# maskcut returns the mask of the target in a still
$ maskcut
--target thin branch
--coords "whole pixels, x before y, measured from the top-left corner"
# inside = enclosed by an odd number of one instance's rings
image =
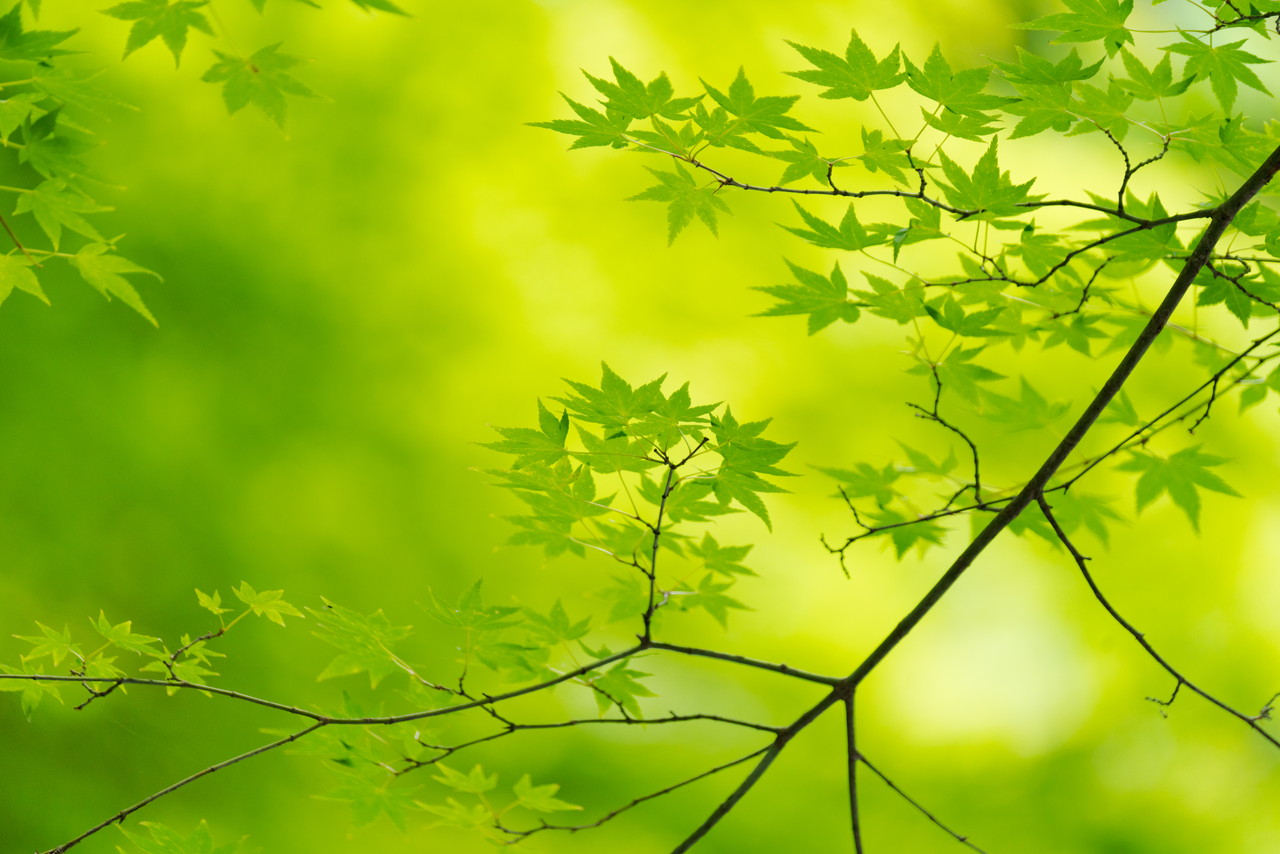
[[[930,821],[957,841],[971,849],[986,854],[983,850],[973,843],[967,837],[956,832],[940,820],[921,804],[906,793],[884,773],[867,759],[865,755],[860,755],[860,761],[874,774],[891,789]]]
[[[852,691],[844,700],[846,745],[845,762],[847,775],[850,818],[850,826],[856,854],[863,854],[864,850],[859,809],[857,774],[857,767],[861,758],[856,745],[855,712],[855,695]]]
[[[120,811],[74,838],[41,854],[62,854],[81,842],[113,824],[119,823],[133,813],[153,802],[204,777],[243,761],[287,745],[326,725],[322,720],[310,726],[287,736],[213,765],[207,767],[144,798],[131,806]]]
[[[1171,705],[1176,698],[1179,689],[1183,686],[1246,724],[1274,746],[1280,749],[1280,740],[1259,725],[1259,716],[1249,716],[1233,708],[1200,688],[1169,663],[1136,628],[1117,611],[1102,592],[1087,567],[1088,558],[1080,553],[1060,526],[1044,496],[1039,494],[1036,500],[1057,537],[1072,557],[1094,596],[1115,622],[1131,635],[1153,660],[1177,680],[1174,690],[1168,701],[1154,701],[1165,707]]]
[[[667,651],[690,656],[714,659],[768,671],[819,684],[834,686],[841,682],[839,678],[809,672],[792,667],[784,663],[780,664],[755,659],[740,655],[655,641],[646,645],[650,649]]]
[[[608,813],[597,821],[581,825],[554,825],[544,822],[541,826],[527,830],[516,830],[500,826],[499,829],[515,837],[509,844],[513,844],[528,836],[545,831],[566,831],[572,833],[599,827],[618,816],[643,803],[671,793],[688,785],[749,761],[771,749],[767,746],[744,756],[723,764],[664,788],[637,798]]]

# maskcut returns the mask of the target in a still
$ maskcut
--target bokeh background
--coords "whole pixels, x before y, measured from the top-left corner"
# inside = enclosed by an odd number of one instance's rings
[[[452,640],[421,612],[427,589],[451,598],[481,576],[493,600],[586,612],[601,565],[502,548],[515,501],[486,483],[488,424],[525,424],[566,377],[594,381],[602,358],[635,382],[665,373],[703,400],[728,400],[742,418],[774,417],[774,437],[795,442],[793,494],[773,499],[774,534],[750,519],[728,522],[721,541],[756,542],[753,578],[737,594],[757,610],[733,614],[728,632],[700,617],[673,626],[681,638],[833,673],[845,672],[895,624],[962,544],[963,527],[927,559],[897,562],[874,542],[856,553],[848,581],[817,541],[852,529],[827,480],[809,467],[894,460],[897,441],[940,442],[901,402],[922,397],[894,330],[870,324],[805,337],[800,321],[753,318],[769,301],[749,288],[784,282],[783,257],[828,266],[773,224],[788,215],[777,198],[736,198],[719,240],[696,228],[667,249],[661,209],[623,200],[648,185],[634,158],[605,150],[565,153],[565,139],[523,124],[566,114],[556,91],[590,99],[580,67],[601,75],[611,54],[647,78],[665,69],[685,93],[701,78],[724,86],[743,64],[762,94],[800,92],[787,39],[840,51],[852,26],[880,53],[896,42],[918,58],[940,39],[955,62],[1005,57],[1031,36],[1009,25],[1045,10],[1040,2],[708,2],[564,0],[444,3],[404,0],[414,17],[370,16],[335,0],[322,11],[274,0],[263,14],[218,2],[238,50],[284,39],[286,51],[314,58],[299,74],[325,99],[293,102],[286,135],[251,110],[228,119],[215,89],[197,79],[221,43],[195,34],[179,71],[157,43],[119,64],[126,24],[47,0],[42,25],[84,25],[77,44],[108,68],[100,83],[140,109],[113,112],[97,162],[115,183],[106,232],[127,234],[121,251],[165,278],[141,285],[159,330],[68,276],[48,282],[52,308],[17,293],[0,310],[0,651],[13,661],[36,620],[90,637],[86,618],[99,612],[166,639],[209,627],[192,588],[224,592],[242,580],[313,607],[321,597],[420,627],[416,660],[452,673]],[[1100,610],[1066,560],[1043,543],[1008,539],[996,546],[859,694],[863,749],[906,790],[989,852],[1161,854],[1280,851],[1280,757],[1243,726],[1185,696],[1163,718],[1145,696],[1166,696],[1173,685]],[[1199,537],[1165,499],[1118,533],[1094,568],[1118,604],[1186,673],[1250,712],[1280,688],[1280,518],[1274,405],[1238,422],[1230,403],[1197,435],[1233,461],[1221,473],[1247,497],[1208,501]],[[232,703],[134,690],[78,713],[49,703],[28,723],[12,697],[0,704],[0,850],[45,850],[165,784],[266,739],[259,730],[291,723]],[[315,758],[278,755],[217,774],[139,815],[185,829],[207,816],[219,841],[243,836],[264,852],[484,851],[487,843],[419,822],[403,832],[385,820],[354,833],[345,809],[321,797],[332,783]],[[478,757],[510,783],[525,769],[596,813],[735,755],[744,741],[710,730],[658,728],[529,735]],[[848,851],[840,735],[826,722],[807,733],[699,852]],[[332,701],[347,684],[314,682],[331,652],[296,620],[286,631],[262,622],[229,639],[224,685],[301,704]],[[709,707],[781,722],[812,698],[785,681],[647,659],[663,697],[646,704],[653,714]],[[640,809],[597,832],[538,840],[537,851],[669,851],[737,779],[728,775]],[[893,794],[866,777],[864,812],[869,851],[961,850]],[[1038,142],[1007,156],[1046,183],[1112,174],[1106,147]],[[1077,402],[1095,386],[1099,363],[1060,351],[1036,371],[1044,389]],[[1173,349],[1146,373],[1152,403],[1193,386],[1201,370]],[[1017,476],[1057,434],[1052,430],[1011,444],[1004,465]],[[855,129],[864,117],[813,99],[799,115]],[[1120,511],[1134,520],[1131,485],[1100,480]],[[110,830],[78,850],[107,853],[124,840]]]

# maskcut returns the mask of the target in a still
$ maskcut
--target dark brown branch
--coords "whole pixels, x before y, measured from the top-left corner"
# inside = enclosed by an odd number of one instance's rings
[[[302,730],[239,755],[207,767],[144,798],[131,806],[120,811],[74,838],[41,854],[62,854],[111,825],[121,822],[130,815],[151,803],[204,777],[243,761],[287,745],[326,725],[322,720]]]
[[[857,767],[861,758],[857,748],[855,720],[855,694],[851,692],[844,700],[846,745],[845,762],[847,775],[850,818],[850,826],[856,854],[863,854],[862,828],[860,819],[857,774]]]
[[[1257,716],[1249,716],[1233,708],[1200,688],[1169,663],[1135,627],[1118,612],[1102,592],[1087,567],[1088,558],[1080,553],[1060,526],[1044,496],[1040,495],[1036,500],[1058,539],[1066,549],[1076,564],[1094,596],[1115,622],[1131,635],[1149,656],[1175,679],[1176,683],[1173,693],[1167,701],[1154,701],[1166,707],[1172,704],[1176,698],[1179,689],[1183,686],[1252,728],[1275,747],[1280,748],[1280,740],[1268,732],[1259,725]]]
[[[862,754],[860,761],[874,774],[891,789],[930,821],[957,841],[971,849],[985,854],[982,849],[973,843],[965,836],[958,833],[945,824],[922,805],[905,792],[877,767]]]
[[[714,659],[768,671],[810,682],[831,686],[836,685],[840,682],[839,678],[809,672],[792,667],[784,663],[780,664],[764,661],[730,653],[725,653],[707,649],[690,647],[655,641],[646,646],[650,649],[667,651],[690,656]]]

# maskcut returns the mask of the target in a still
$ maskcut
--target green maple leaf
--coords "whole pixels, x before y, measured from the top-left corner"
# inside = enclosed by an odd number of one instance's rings
[[[779,303],[762,312],[758,312],[756,316],[780,316],[802,314],[808,315],[808,331],[811,335],[838,320],[854,323],[859,316],[859,309],[849,298],[849,289],[847,281],[838,264],[834,266],[829,277],[800,267],[787,260],[788,265],[796,279],[795,284],[754,288],[779,299]]]
[[[828,182],[828,176],[832,169],[847,166],[845,162],[822,157],[815,145],[806,138],[802,140],[787,134],[786,138],[793,150],[768,151],[768,155],[788,163],[778,183],[783,185],[807,176],[824,185]]]
[[[965,400],[976,403],[982,393],[981,384],[1004,378],[1002,374],[978,364],[972,361],[986,349],[980,346],[966,349],[957,347],[949,351],[943,359],[935,368],[938,380],[942,385],[944,391],[949,390],[955,393]],[[909,372],[932,377],[933,371],[923,364],[912,367]]]
[[[819,470],[839,481],[841,485],[841,492],[849,498],[873,497],[881,506],[889,504],[898,494],[893,485],[900,476],[899,471],[890,463],[879,469],[863,461],[852,468],[818,467]]]
[[[201,820],[189,834],[182,834],[160,823],[147,821],[139,822],[140,826],[147,829],[149,836],[145,836],[120,825],[121,832],[136,849],[144,854],[232,854],[242,849],[244,840],[215,847],[211,831],[205,821]],[[123,848],[117,847],[119,854],[127,854]]]
[[[1116,521],[1122,521],[1123,517],[1110,506],[1110,499],[1103,496],[1081,492],[1074,488],[1054,494],[1051,501],[1052,513],[1068,536],[1081,529],[1087,530],[1093,534],[1104,544],[1109,544],[1109,526]]]
[[[407,814],[420,808],[414,797],[415,790],[397,786],[389,785],[385,775],[375,770],[354,769],[334,761],[328,766],[343,778],[341,782],[322,798],[344,802],[351,810],[352,823],[356,828],[365,827],[384,815],[402,831],[407,830]]]
[[[1091,84],[1081,84],[1076,90],[1072,109],[1081,118],[1087,120],[1074,127],[1074,133],[1086,132],[1096,127],[1110,132],[1119,140],[1123,140],[1127,135],[1131,122],[1127,114],[1134,99],[1118,79],[1109,80],[1106,91]]]
[[[870,517],[875,526],[898,525],[882,533],[893,543],[896,555],[900,560],[911,548],[916,548],[920,555],[924,555],[932,546],[941,545],[946,531],[936,520],[914,519],[899,511],[885,508],[870,513]]]
[[[644,717],[637,698],[657,695],[637,680],[651,675],[650,674],[631,669],[626,662],[620,662],[604,673],[589,674],[585,677],[595,689],[595,696],[600,712],[604,712],[615,705],[634,718]]]
[[[586,636],[590,628],[591,616],[586,617],[576,623],[570,619],[560,600],[558,599],[546,616],[527,607],[524,611],[526,622],[525,627],[548,643],[557,643],[578,640]]]
[[[646,84],[610,56],[610,62],[616,82],[611,82],[583,72],[594,88],[606,97],[605,107],[608,114],[616,114],[631,119],[642,120],[657,116],[673,119],[680,118],[701,99],[697,98],[674,98],[674,92],[671,82],[665,73]]]
[[[869,98],[874,91],[893,88],[902,82],[906,75],[900,71],[900,50],[897,46],[883,60],[877,60],[872,52],[858,36],[856,31],[851,31],[850,39],[843,58],[833,53],[788,41],[789,45],[803,56],[815,68],[794,72],[786,72],[791,76],[827,88],[818,96],[827,99],[850,98],[861,101]]]
[[[1209,79],[1214,93],[1226,111],[1230,112],[1238,93],[1238,82],[1265,94],[1271,94],[1249,65],[1270,62],[1239,48],[1244,44],[1243,40],[1222,45],[1208,44],[1189,34],[1181,32],[1185,43],[1169,45],[1165,50],[1187,56],[1184,72],[1194,80]]]
[[[1010,179],[1008,171],[1001,172],[998,165],[997,140],[993,139],[971,174],[951,160],[943,151],[939,153],[944,174],[950,183],[942,185],[950,202],[957,207],[974,211],[973,219],[986,220],[1019,214],[1024,203],[1038,199],[1043,196],[1031,196],[1028,192],[1035,179],[1016,185]]]
[[[713,575],[708,574],[700,581],[697,590],[682,591],[683,594],[675,599],[681,609],[686,610],[700,608],[704,610],[723,627],[727,629],[728,613],[732,610],[753,610],[738,600],[726,595],[725,591],[732,587],[734,581],[717,581]]]
[[[31,261],[23,256],[14,254],[0,255],[0,303],[4,302],[11,292],[18,290],[31,294],[49,305],[49,300],[43,291],[37,278],[31,269]]]
[[[129,0],[103,11],[103,14],[122,20],[134,22],[128,37],[124,54],[126,58],[132,53],[159,37],[173,54],[177,66],[186,43],[189,29],[195,29],[210,35],[215,35],[213,29],[200,8],[207,5],[208,0]]]
[[[1108,334],[1097,328],[1099,316],[1076,313],[1067,318],[1061,318],[1051,323],[1050,334],[1046,337],[1042,346],[1046,349],[1065,343],[1073,349],[1087,356],[1092,356],[1091,341],[1110,338]]]
[[[1136,501],[1139,512],[1166,492],[1189,518],[1195,530],[1199,531],[1200,490],[1204,489],[1234,496],[1240,495],[1219,476],[1208,469],[1228,462],[1225,458],[1203,453],[1198,445],[1179,451],[1167,458],[1145,451],[1138,451],[1128,460],[1117,466],[1118,470],[1141,472],[1136,488]]]
[[[908,85],[923,96],[938,103],[943,108],[959,114],[983,118],[984,111],[1002,106],[1008,102],[1007,98],[983,94],[991,73],[990,67],[953,71],[941,52],[940,46],[936,45],[922,66],[918,67],[905,58]]]
[[[393,646],[411,634],[411,626],[392,626],[381,610],[365,615],[337,605],[325,599],[323,609],[307,608],[317,622],[317,629],[313,634],[343,652],[327,665],[317,678],[321,680],[364,672],[368,674],[372,688],[376,688],[381,679],[402,669],[396,658]]]
[[[278,43],[264,47],[247,58],[215,51],[219,61],[209,68],[202,77],[205,82],[222,83],[224,101],[229,113],[234,114],[252,103],[279,127],[283,128],[287,113],[286,95],[316,97],[312,90],[288,72],[303,62],[301,58],[279,52]]]
[[[485,605],[481,591],[482,580],[478,580],[461,594],[453,607],[449,607],[443,604],[428,590],[429,600],[425,607],[429,615],[445,625],[457,628],[482,631],[494,631],[516,625],[520,620],[514,616],[522,610],[518,607]]]
[[[864,153],[856,156],[870,172],[883,171],[898,181],[904,181],[907,170],[912,168],[911,160],[907,153],[911,146],[911,141],[885,137],[883,131],[877,130],[868,131],[864,126],[861,130],[861,135]]]
[[[711,534],[705,532],[702,540],[689,546],[690,555],[701,560],[708,571],[728,576],[743,575],[756,575],[754,571],[741,564],[754,546],[721,546]]]
[[[517,803],[525,808],[538,812],[550,812],[582,810],[583,807],[559,799],[553,796],[560,790],[560,784],[533,785],[529,774],[524,774],[514,786],[513,790],[517,798]]]
[[[285,626],[284,616],[304,616],[297,608],[282,599],[283,590],[257,591],[246,582],[242,582],[239,588],[233,588],[234,595],[250,608],[255,615],[264,616],[281,626]]]
[[[570,146],[570,150],[581,148],[599,146],[611,146],[615,148],[623,148],[628,145],[627,130],[632,120],[631,116],[619,111],[600,112],[578,103],[561,93],[562,97],[579,117],[578,121],[562,119],[544,122],[535,122],[530,125],[577,137]]]
[[[1134,43],[1132,33],[1124,26],[1133,9],[1133,0],[1063,0],[1063,4],[1071,11],[1044,16],[1029,23],[1019,24],[1018,28],[1040,30],[1057,31],[1062,34],[1054,39],[1054,43],[1081,43],[1102,41],[1109,57],[1115,55],[1124,45]]]
[[[729,212],[729,207],[716,193],[720,185],[714,181],[707,184],[699,184],[689,170],[677,162],[672,172],[645,167],[660,183],[628,199],[656,201],[668,204],[668,244],[673,243],[676,237],[695,217],[701,220],[712,233],[718,235],[718,212]]]
[[[566,441],[569,430],[569,416],[566,410],[558,420],[539,400],[538,405],[539,429],[523,428],[494,428],[504,439],[499,442],[483,443],[482,446],[502,453],[513,454],[517,457],[511,468],[520,469],[534,463],[554,463],[567,457]]]
[[[771,531],[771,522],[767,508],[757,493],[780,493],[788,491],[764,479],[761,475],[778,476],[789,476],[793,474],[774,466],[795,446],[763,439],[760,435],[771,420],[739,423],[728,407],[722,417],[713,421],[712,428],[717,440],[714,449],[722,458],[722,463],[715,475],[713,492],[723,505],[735,501],[762,520]]]
[[[1117,81],[1123,88],[1139,100],[1157,100],[1182,94],[1193,81],[1193,77],[1185,77],[1179,81],[1174,81],[1170,55],[1167,51],[1153,68],[1149,68],[1126,48],[1120,54],[1130,78]]]
[[[66,181],[60,177],[45,181],[19,196],[13,213],[18,214],[29,212],[33,214],[55,249],[59,247],[63,226],[96,241],[104,240],[95,227],[80,214],[108,211],[112,209],[99,205],[90,198],[77,191],[69,189]]]
[[[70,260],[85,280],[107,298],[119,298],[153,324],[158,325],[157,321],[147,308],[134,287],[122,274],[137,273],[152,275],[159,279],[158,275],[120,256],[109,254],[110,247],[97,243],[91,243],[81,248]]]
[[[0,681],[0,692],[19,693],[21,707],[26,718],[30,720],[34,711],[45,697],[51,697],[61,703],[63,702],[56,683],[32,680],[6,679]],[[42,671],[28,659],[23,659],[21,669],[0,663],[0,673],[15,675],[23,674],[38,675]],[[86,671],[86,675],[97,675]]]
[[[1008,397],[989,391],[984,395],[984,417],[988,420],[1006,425],[1011,432],[1043,429],[1066,414],[1069,409],[1069,404],[1062,402],[1051,403],[1035,390],[1024,377],[1020,382],[1021,389],[1019,398]]]
[[[1085,67],[1077,51],[1074,47],[1069,54],[1056,63],[1045,57],[1030,53],[1019,46],[1016,50],[1018,58],[1016,63],[996,60],[995,64],[1009,82],[1020,90],[1024,85],[1045,86],[1055,86],[1093,78],[1102,66],[1102,60]]]
[[[1223,276],[1215,276],[1206,270],[1196,277],[1196,282],[1201,288],[1196,301],[1197,305],[1225,304],[1226,308],[1246,327],[1254,309],[1254,302],[1246,292],[1233,281]]]
[[[921,115],[926,124],[940,131],[945,135],[980,142],[982,138],[997,132],[1000,129],[992,124],[998,120],[993,116],[982,114],[974,115],[958,113],[950,110],[944,110],[938,113],[932,113],[922,108]]]
[[[602,378],[598,387],[572,381],[564,380],[577,394],[555,399],[583,420],[600,424],[609,436],[625,431],[631,422],[658,411],[663,405],[665,399],[661,391],[664,375],[635,388],[610,368],[607,363],[601,362]]]
[[[798,203],[793,202],[794,206],[808,228],[783,227],[788,231],[819,247],[855,251],[885,243],[888,237],[890,225],[882,223],[876,223],[864,228],[857,215],[854,206],[851,202],[837,227],[810,213]]]
[[[919,288],[902,287],[880,277],[865,273],[864,277],[873,290],[855,290],[854,294],[859,297],[864,308],[872,314],[892,320],[901,325],[909,323],[916,318],[927,314]]]
[[[90,622],[98,632],[111,644],[121,649],[133,652],[141,655],[156,656],[161,654],[153,647],[159,642],[159,638],[139,634],[132,631],[132,621],[125,621],[119,624],[112,624],[106,617],[104,612],[100,611],[99,619]]]
[[[740,68],[738,74],[725,93],[703,82],[704,88],[714,101],[728,114],[735,117],[728,134],[735,136],[747,133],[756,133],[775,139],[785,138],[784,130],[809,131],[813,129],[785,114],[797,100],[799,96],[767,96],[756,98],[753,87],[745,76],[745,71]]]
[[[739,511],[734,508],[726,508],[716,501],[708,500],[713,490],[713,485],[704,479],[684,479],[675,483],[667,496],[665,507],[666,517],[673,522],[689,521],[704,522],[712,518]],[[640,495],[656,507],[661,501],[662,488],[653,478],[643,478],[640,484]],[[669,538],[664,537],[663,544],[669,542]]]
[[[1060,133],[1070,130],[1079,118],[1073,108],[1072,87],[1061,84],[1048,85],[1025,85],[1017,87],[1020,97],[1005,107],[1007,113],[1021,117],[1008,139],[1013,139],[1035,135],[1051,129]]]
[[[639,415],[626,427],[629,435],[654,441],[665,450],[682,441],[692,450],[690,443],[700,440],[709,421],[707,416],[720,404],[693,405],[687,382],[669,396],[656,402],[651,411]]]
[[[952,293],[946,291],[930,304],[925,304],[925,310],[938,325],[961,336],[978,337],[994,335],[1000,332],[989,327],[1004,313],[1004,308],[998,307],[981,310],[966,314],[963,308]]]
[[[65,55],[71,52],[54,47],[77,33],[78,29],[63,31],[40,30],[24,31],[21,15],[22,3],[20,2],[13,6],[9,12],[0,18],[0,60],[15,61],[40,61],[54,56]]]
[[[83,657],[78,645],[72,642],[69,627],[65,627],[60,633],[37,621],[36,624],[43,634],[39,636],[14,636],[18,639],[31,644],[33,648],[21,657],[23,661],[32,661],[47,657],[51,659],[53,666],[57,667],[68,656],[80,661]]]

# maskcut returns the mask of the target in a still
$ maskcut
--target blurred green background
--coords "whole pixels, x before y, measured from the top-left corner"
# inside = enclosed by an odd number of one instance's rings
[[[660,208],[623,201],[647,185],[634,159],[605,150],[565,153],[565,139],[523,125],[567,113],[556,92],[591,98],[579,67],[601,74],[611,54],[647,78],[665,69],[684,93],[701,77],[723,86],[743,64],[761,94],[800,92],[787,39],[840,51],[852,26],[880,53],[896,43],[918,58],[940,39],[955,62],[1005,57],[1028,36],[1008,25],[1043,11],[1036,2],[660,2],[557,0],[449,4],[404,0],[414,17],[369,16],[336,1],[320,12],[277,0],[259,17],[246,4],[219,3],[240,50],[275,41],[314,60],[299,73],[326,100],[293,102],[287,136],[250,110],[228,119],[215,89],[197,80],[219,42],[196,35],[178,72],[158,43],[117,64],[127,25],[47,0],[43,26],[84,25],[76,43],[110,68],[99,83],[141,109],[113,113],[97,162],[118,184],[105,233],[127,233],[122,252],[165,278],[140,284],[159,330],[68,277],[48,283],[52,309],[17,293],[0,310],[0,652],[13,661],[36,620],[85,635],[96,612],[166,639],[209,628],[192,595],[246,581],[307,606],[326,598],[421,628],[418,661],[452,673],[450,641],[418,608],[428,589],[450,598],[481,576],[494,601],[591,608],[578,592],[600,578],[600,565],[503,548],[514,500],[486,483],[488,424],[525,424],[566,377],[594,382],[602,357],[633,382],[668,373],[704,401],[727,400],[742,418],[774,417],[774,438],[799,441],[791,468],[893,460],[898,440],[937,445],[939,440],[901,404],[924,391],[900,372],[898,332],[873,325],[835,329],[806,340],[800,321],[751,318],[769,302],[748,288],[784,281],[783,254],[811,266],[830,265],[773,225],[788,215],[778,199],[734,197],[719,240],[694,229],[668,250]],[[859,694],[863,745],[870,758],[938,815],[990,852],[1260,852],[1280,850],[1280,761],[1248,729],[1186,697],[1164,719],[1144,697],[1167,695],[1173,685],[1097,607],[1069,564],[1042,543],[1011,540],[996,547]],[[1187,673],[1250,712],[1280,687],[1280,504],[1274,407],[1237,423],[1229,403],[1198,435],[1234,461],[1222,474],[1248,498],[1208,502],[1199,538],[1166,500],[1118,535],[1094,568],[1118,604]],[[44,850],[163,785],[266,739],[259,731],[291,722],[226,702],[132,691],[79,712],[46,704],[29,724],[12,698],[0,704],[0,850]],[[772,502],[776,533],[735,519],[721,541],[760,543],[740,597],[758,610],[734,614],[727,634],[709,620],[680,622],[680,638],[824,671],[846,673],[933,581],[965,531],[927,559],[898,562],[872,542],[855,554],[848,582],[817,540],[851,531],[827,479],[810,474]],[[138,816],[185,829],[205,815],[222,841],[245,834],[265,852],[485,851],[486,843],[447,831],[399,830],[385,820],[355,834],[313,758],[278,755],[216,774]],[[597,813],[737,754],[744,742],[716,731],[651,727],[643,731],[531,734],[476,757],[511,781],[526,769]],[[698,851],[848,851],[839,733],[825,721],[804,737]],[[342,686],[313,680],[330,653],[296,620],[286,632],[263,622],[230,639],[222,684],[298,704],[332,701]],[[662,694],[649,711],[712,709],[779,721],[812,699],[783,680],[737,678],[730,669],[644,660]],[[536,851],[663,852],[695,826],[733,782],[729,775],[652,804],[594,833],[539,839]],[[944,852],[960,847],[868,776],[864,796],[869,851]],[[1018,169],[1062,182],[1115,169],[1104,146],[1019,148]],[[1037,375],[1064,399],[1078,400],[1096,386],[1098,364],[1058,349]],[[1196,367],[1172,353],[1146,374],[1157,400],[1198,383]],[[1055,434],[1023,438],[1005,460],[1010,478],[1026,469]],[[820,124],[849,108],[812,100],[798,111]],[[111,830],[77,849],[104,853],[123,840]],[[1131,518],[1131,486],[1101,481]]]

